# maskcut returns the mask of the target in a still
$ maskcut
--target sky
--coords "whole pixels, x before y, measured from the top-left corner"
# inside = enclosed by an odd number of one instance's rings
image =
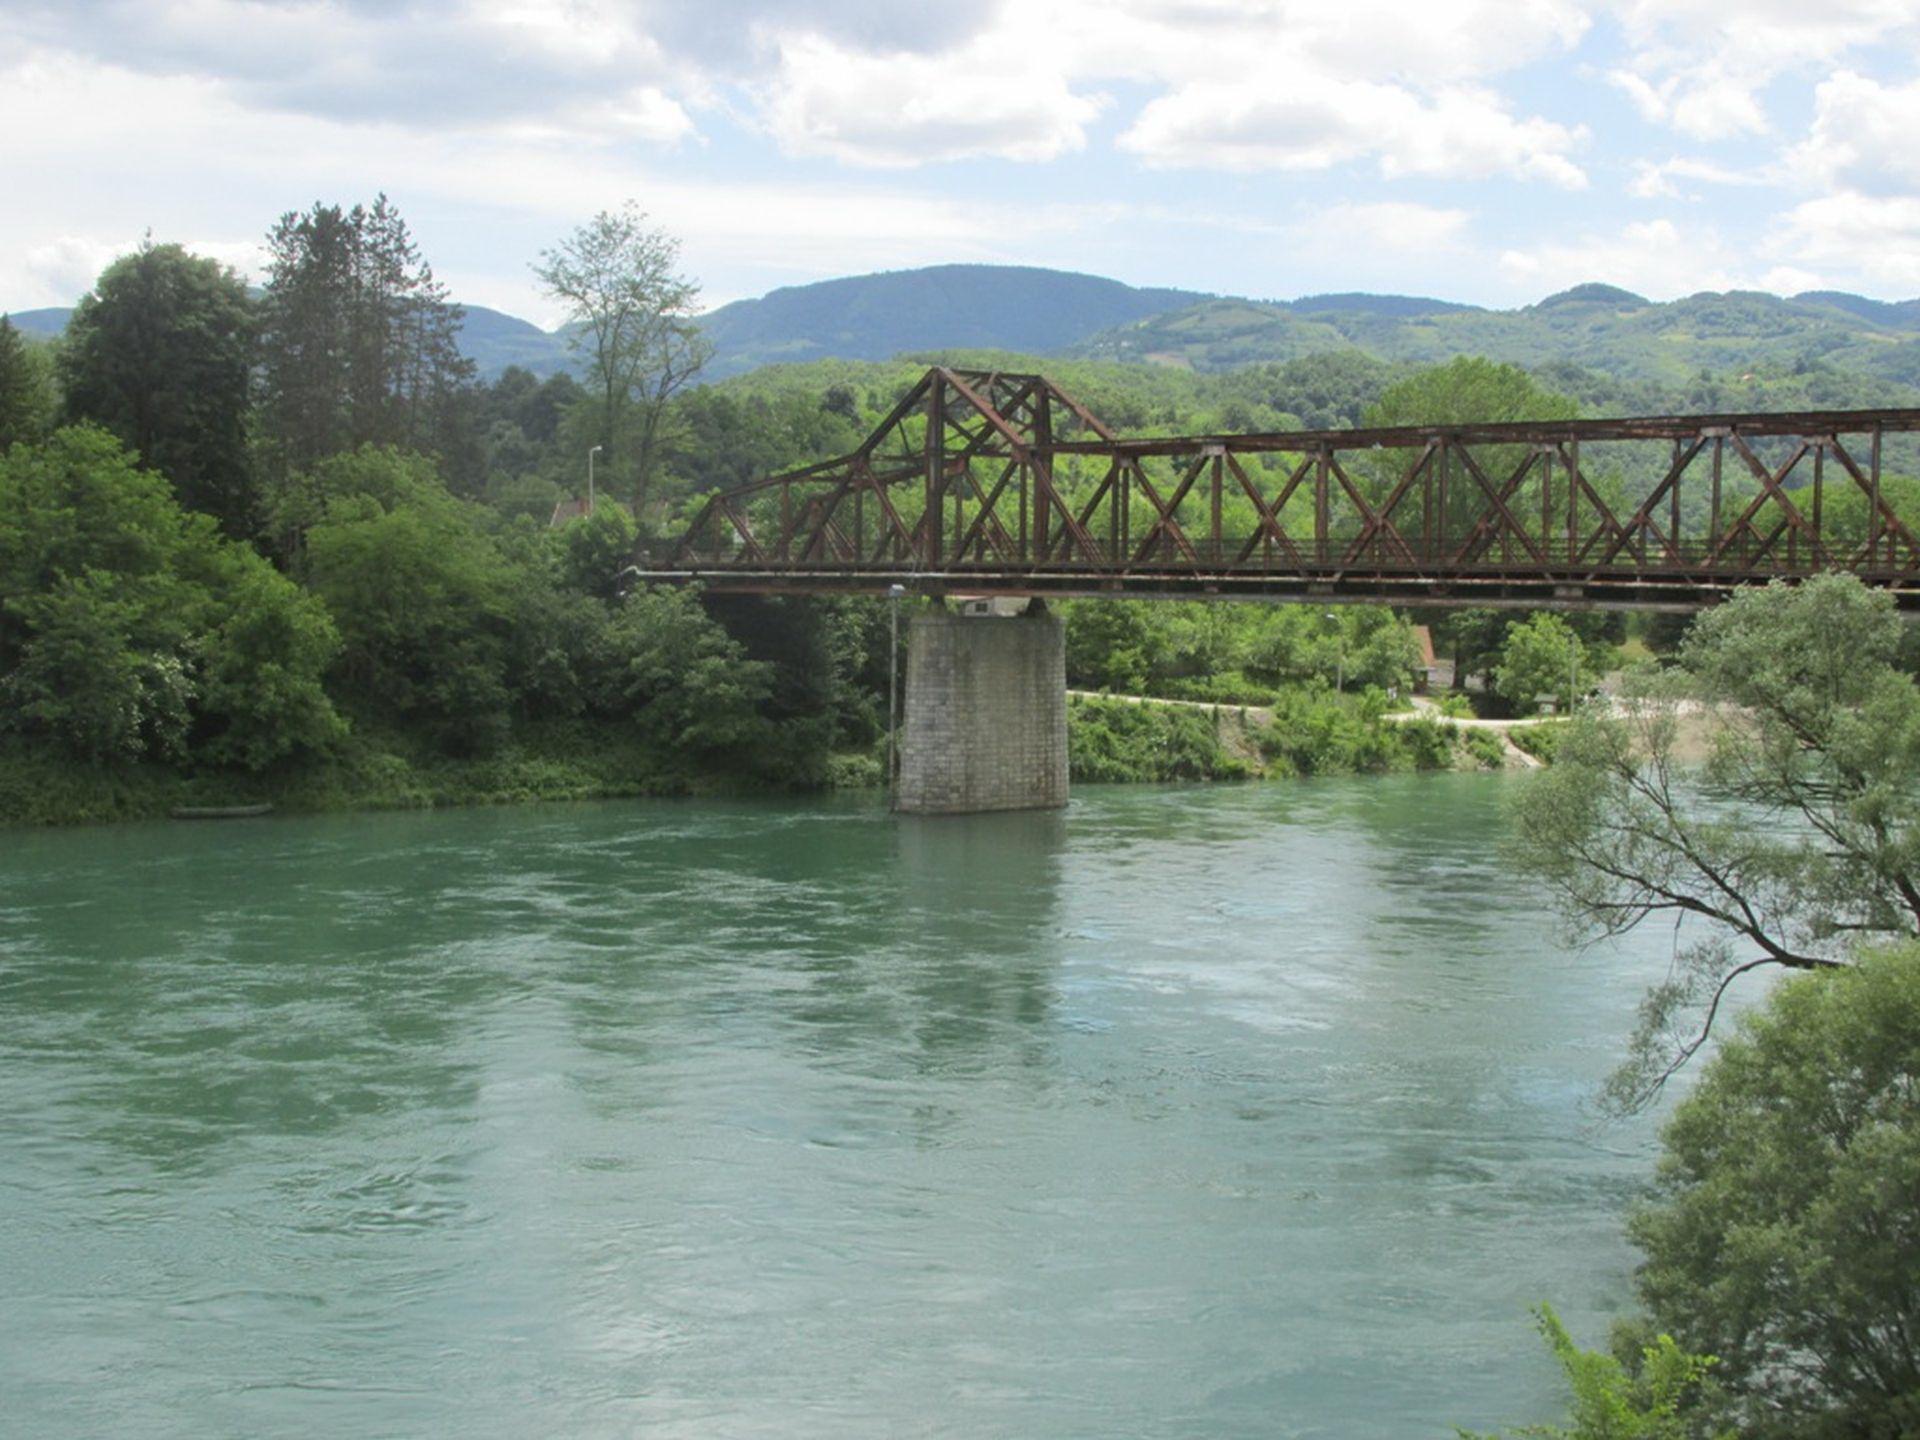
[[[1841,288],[1892,300],[1920,292],[1920,0],[813,0],[0,0],[0,311],[72,303],[106,262],[150,233],[259,274],[262,235],[282,212],[388,193],[455,297],[551,324],[560,317],[529,268],[538,255],[595,212],[633,201],[682,243],[683,266],[711,305],[829,276],[948,262],[1027,263],[1258,299],[1362,289],[1515,306],[1583,281],[1611,282],[1660,300],[1704,290]]]

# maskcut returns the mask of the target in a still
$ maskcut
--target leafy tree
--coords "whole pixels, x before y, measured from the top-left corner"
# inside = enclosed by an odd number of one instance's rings
[[[709,755],[743,750],[769,738],[768,725],[757,709],[768,695],[771,666],[747,658],[743,647],[702,610],[697,596],[683,589],[642,587],[626,597],[614,617],[613,646],[619,657],[606,682],[603,704],[632,713],[646,736],[665,749]]]
[[[247,436],[255,317],[244,283],[230,268],[171,244],[147,242],[109,265],[73,312],[59,356],[68,417],[102,424],[135,451],[141,464],[166,475],[184,507],[214,515],[231,536],[250,534],[256,521]]]
[[[1571,921],[1596,933],[1623,933],[1651,917],[1690,922],[1678,935],[1674,974],[1648,997],[1632,1060],[1616,1079],[1614,1097],[1629,1104],[1646,1097],[1701,1044],[1726,987],[1738,976],[1765,965],[1824,970],[1844,966],[1858,937],[1920,935],[1920,689],[1895,665],[1904,629],[1890,597],[1842,575],[1746,591],[1695,621],[1672,673],[1639,675],[1628,688],[1620,713],[1585,712],[1568,727],[1550,769],[1530,782],[1517,807],[1518,856],[1552,886]],[[1678,764],[1682,713],[1704,702],[1714,720],[1712,757],[1697,775]],[[1689,1013],[1705,1018],[1692,1038]]]
[[[1330,612],[1303,605],[1271,606],[1260,621],[1256,637],[1251,641],[1245,663],[1248,674],[1274,684],[1311,680],[1350,688],[1402,686],[1408,684],[1418,660],[1418,645],[1410,628],[1390,611],[1379,607],[1342,607]]]
[[[1855,1437],[1890,1440],[1920,1434],[1920,1057],[1920,948],[1909,943],[1867,953],[1843,973],[1797,977],[1779,985],[1722,1046],[1667,1126],[1653,1198],[1632,1220],[1632,1236],[1647,1255],[1636,1286],[1654,1324],[1717,1356],[1726,1395],[1707,1417],[1758,1437]]]
[[[630,202],[617,211],[603,211],[543,255],[534,271],[549,294],[563,303],[576,327],[575,343],[586,355],[600,407],[599,437],[612,473],[630,477],[635,513],[644,514],[667,402],[698,374],[712,350],[694,318],[698,285],[678,273],[679,242],[662,230],[648,228],[647,217]]]
[[[1422,370],[1388,388],[1365,412],[1363,423],[1368,428],[1398,426],[1455,426],[1468,424],[1573,419],[1580,413],[1577,401],[1545,389],[1519,367],[1463,355],[1443,365]],[[1448,490],[1443,522],[1445,536],[1458,544],[1491,506],[1486,493],[1469,474],[1456,474]],[[1473,456],[1495,488],[1502,486],[1520,458],[1513,447],[1473,447]],[[1538,482],[1531,477],[1508,503],[1517,518],[1539,514],[1537,501],[1529,506],[1526,497],[1538,494]],[[1377,490],[1398,478],[1393,467],[1407,462],[1399,456],[1374,477]]]
[[[188,634],[179,614],[168,601],[173,588],[166,577],[118,576],[89,570],[76,576],[62,576],[47,590],[7,601],[6,609],[25,632],[16,663],[0,680],[0,716],[9,727],[52,736],[77,758],[100,761],[179,757],[184,751],[191,685],[181,653]]]
[[[1528,1426],[1508,1433],[1516,1440],[1671,1440],[1694,1440],[1702,1434],[1692,1422],[1690,1409],[1703,1393],[1715,1359],[1685,1352],[1670,1335],[1661,1334],[1640,1349],[1631,1368],[1607,1353],[1580,1350],[1550,1306],[1543,1305],[1537,1313],[1541,1330],[1572,1391],[1571,1425]],[[1462,1429],[1461,1440],[1498,1440],[1493,1436],[1475,1437]],[[1734,1440],[1729,1431],[1715,1440]]]
[[[434,276],[397,211],[383,194],[370,206],[341,207],[317,204],[306,214],[285,214],[268,236],[270,264],[262,315],[263,426],[284,467],[297,469],[368,443],[447,451],[458,448],[463,411],[459,400],[474,371],[457,346],[464,313]]]
[[[343,729],[320,684],[336,643],[325,610],[248,548],[219,537],[212,518],[181,511],[163,478],[137,467],[115,439],[90,426],[61,430],[41,445],[17,445],[0,458],[0,597],[0,724],[44,736],[84,759],[183,758],[190,744],[205,759],[255,769],[330,743]]]
[[[519,575],[484,531],[478,508],[426,483],[424,461],[372,448],[319,468],[332,490],[306,532],[304,572],[335,618],[343,643],[337,670],[341,682],[363,707],[420,723],[452,750],[468,753],[486,750],[505,735],[512,698],[506,684],[506,651]]]
[[[201,567],[221,598],[209,615],[204,638],[199,642],[196,705],[203,718],[192,739],[196,757],[257,772],[288,757],[323,752],[346,735],[347,728],[324,689],[324,677],[340,646],[339,634],[325,608],[250,550],[233,545],[204,558]]]
[[[568,524],[559,534],[564,582],[579,592],[609,601],[616,599],[622,588],[622,572],[632,566],[637,529],[632,518],[620,504],[606,504]]]
[[[13,444],[40,438],[47,427],[54,404],[48,368],[37,347],[30,345],[5,315],[0,315],[0,453]]]
[[[1593,679],[1592,667],[1575,632],[1561,617],[1551,612],[1538,612],[1525,621],[1509,626],[1495,673],[1495,690],[1520,712],[1531,711],[1538,695],[1553,694],[1563,712],[1570,710],[1576,698],[1576,687]]]
[[[1071,684],[1132,694],[1144,690],[1161,648],[1153,632],[1154,617],[1149,614],[1151,607],[1138,602],[1096,599],[1075,602],[1067,608],[1065,622],[1066,671]]]

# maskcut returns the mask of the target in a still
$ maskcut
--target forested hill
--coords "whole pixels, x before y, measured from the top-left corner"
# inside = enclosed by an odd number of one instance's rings
[[[1190,291],[1136,288],[1101,277],[1031,267],[946,265],[866,275],[778,289],[759,299],[739,301],[713,311],[703,323],[717,350],[711,372],[724,377],[768,363],[832,358],[879,360],[910,350],[984,348],[1039,353],[1061,351],[1097,333],[1214,298]]]
[[[1517,310],[1494,310],[1369,295],[1325,296],[1288,303],[1217,298],[1108,330],[1073,347],[1081,357],[1160,364],[1209,371],[1355,348],[1381,360],[1426,364],[1467,353],[1533,368],[1572,363],[1623,380],[1676,386],[1694,376],[1816,363],[1884,380],[1920,385],[1920,301],[1888,303],[1839,292],[1812,292],[1789,298],[1754,292],[1703,293],[1660,304],[1612,286],[1593,284],[1574,288]]]
[[[1920,385],[1920,300],[1886,302],[1840,292],[1811,292],[1788,298],[1753,292],[1704,293],[1661,304],[1608,285],[1586,284],[1517,309],[1494,310],[1427,297],[1350,293],[1265,301],[1130,286],[1096,276],[1025,267],[944,265],[790,286],[717,308],[702,320],[716,348],[705,378],[718,380],[776,362],[884,359],[907,353],[968,349],[1144,363],[1208,372],[1348,350],[1393,363],[1429,364],[1467,353],[1533,368],[1571,364],[1624,381],[1674,388],[1706,372],[1717,376],[1817,366],[1902,385]],[[488,379],[515,365],[545,378],[574,365],[565,336],[484,306],[468,306],[459,345]],[[28,334],[58,335],[69,312],[48,309],[16,313],[13,322]]]

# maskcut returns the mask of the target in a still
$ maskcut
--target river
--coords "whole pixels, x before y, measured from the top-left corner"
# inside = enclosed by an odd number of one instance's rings
[[[1559,1416],[1564,1401],[1528,1308],[1549,1299],[1589,1344],[1630,1300],[1622,1212],[1651,1169],[1653,1121],[1599,1125],[1588,1108],[1666,954],[1660,935],[1584,952],[1561,945],[1538,892],[1508,873],[1500,776],[1429,776],[1207,788],[1082,788],[1065,813],[896,820],[871,800],[637,803],[0,833],[0,1428],[13,1436],[1286,1437],[1393,1440]]]

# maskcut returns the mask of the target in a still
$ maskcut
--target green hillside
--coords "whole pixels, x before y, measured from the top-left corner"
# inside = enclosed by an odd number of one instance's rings
[[[1215,371],[1349,347],[1390,362],[1435,363],[1459,354],[1480,355],[1532,368],[1568,363],[1603,372],[1620,381],[1679,387],[1701,374],[1741,374],[1755,369],[1823,365],[1906,386],[1920,384],[1920,304],[1891,304],[1830,292],[1787,298],[1752,292],[1703,293],[1661,305],[1611,286],[1588,284],[1511,312],[1461,307],[1400,312],[1371,302],[1376,296],[1330,297],[1292,304],[1228,299],[1210,300],[1104,331],[1072,349],[1086,357]]]
[[[944,265],[793,286],[718,308],[702,321],[716,348],[705,378],[717,382],[771,364],[837,359],[874,361],[938,350],[994,350],[1023,355],[1053,371],[1068,357],[1212,373],[1346,351],[1398,366],[1439,363],[1459,354],[1486,356],[1537,371],[1570,366],[1591,374],[1557,381],[1598,408],[1656,409],[1663,397],[1695,410],[1773,397],[1783,376],[1801,376],[1814,403],[1910,403],[1920,382],[1920,300],[1886,302],[1840,292],[1811,292],[1790,298],[1752,292],[1704,293],[1661,304],[1609,285],[1586,284],[1514,310],[1495,310],[1420,296],[1345,293],[1266,301],[1131,286],[1089,275],[1024,267]],[[517,366],[543,378],[577,366],[565,336],[484,306],[467,306],[460,344],[485,379]],[[14,322],[30,335],[57,336],[69,312],[49,309],[17,314]]]
[[[943,265],[911,270],[864,275],[775,290],[764,297],[723,306],[704,318],[703,325],[717,352],[709,371],[717,377],[739,373],[763,364],[833,357],[878,360],[909,350],[936,347],[989,347],[1032,352],[1057,352],[1111,326],[1130,324],[1205,298],[1193,291],[1137,288],[1095,276],[1027,267],[972,265]]]

